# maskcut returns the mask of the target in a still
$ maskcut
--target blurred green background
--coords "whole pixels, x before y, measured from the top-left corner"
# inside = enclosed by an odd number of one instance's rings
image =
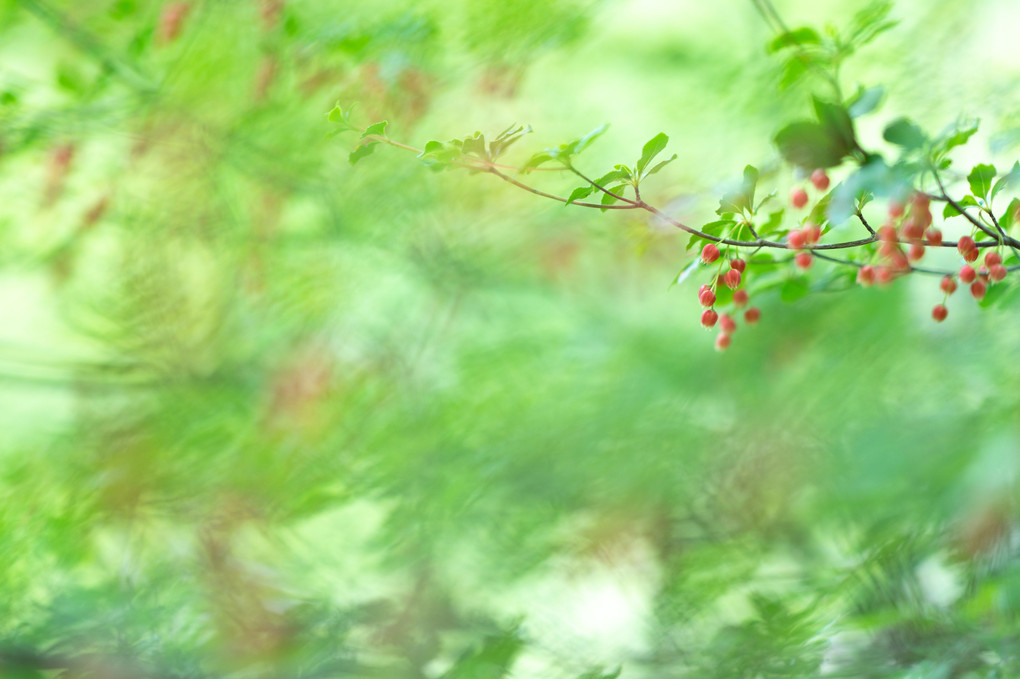
[[[902,280],[889,288],[813,294],[790,305],[763,293],[761,324],[740,330],[724,355],[698,323],[697,280],[669,286],[690,260],[684,235],[631,214],[565,208],[484,176],[428,170],[409,153],[385,147],[351,168],[349,137],[331,137],[325,113],[340,99],[366,124],[387,118],[391,137],[415,145],[528,122],[536,129],[511,152],[513,162],[608,122],[612,127],[584,157],[589,174],[636,157],[648,137],[665,130],[680,159],[643,188],[644,198],[697,225],[712,219],[720,191],[747,164],[776,164],[771,134],[810,109],[811,81],[781,89],[782,62],[764,53],[772,32],[750,1],[652,0],[255,1],[0,0],[0,671],[4,676],[577,678],[621,677],[1020,677],[1020,570],[1015,479],[1020,461],[1020,322],[1013,306],[986,312],[954,299],[946,324],[927,321],[938,287],[933,280]],[[859,133],[879,147],[883,124],[904,114],[937,131],[961,114],[982,118],[982,132],[959,154],[960,162],[1014,162],[1020,65],[1014,35],[1020,9],[1014,1],[900,0],[891,12],[898,25],[847,63],[844,84],[886,85],[888,97]],[[863,2],[790,2],[775,2],[789,25],[845,24]],[[543,175],[543,187],[566,194],[577,182]]]

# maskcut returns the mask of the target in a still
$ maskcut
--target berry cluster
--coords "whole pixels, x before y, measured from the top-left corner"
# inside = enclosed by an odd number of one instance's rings
[[[712,328],[719,324],[720,332],[716,338],[715,346],[720,352],[730,346],[732,336],[737,327],[736,320],[726,312],[719,314],[716,310],[717,299],[716,290],[719,285],[724,285],[733,291],[731,304],[736,309],[743,309],[749,303],[749,296],[746,290],[740,288],[746,265],[744,260],[737,258],[729,261],[729,268],[722,273],[724,260],[720,261],[719,270],[711,284],[702,285],[699,290],[698,297],[701,306],[706,307],[701,316],[701,324],[707,328]],[[720,259],[721,254],[716,244],[708,243],[702,250],[701,261],[706,264],[711,264]],[[761,312],[757,307],[744,310],[743,316],[746,324],[753,325],[760,319]]]

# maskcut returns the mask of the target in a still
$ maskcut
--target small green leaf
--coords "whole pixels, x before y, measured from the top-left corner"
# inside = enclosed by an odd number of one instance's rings
[[[575,188],[564,205],[568,205],[576,201],[590,196],[595,189],[591,185]]]
[[[935,143],[936,150],[941,154],[947,153],[954,148],[966,144],[969,139],[977,132],[979,125],[979,119],[960,119],[941,132]]]
[[[797,54],[786,61],[783,72],[779,85],[780,89],[787,89],[799,80],[807,71],[807,65],[804,59]]]
[[[996,171],[995,167],[989,164],[979,164],[973,168],[971,172],[968,176],[968,181],[972,192],[975,197],[987,199],[992,186],[992,181],[996,175]]]
[[[609,129],[608,123],[593,130],[579,139],[574,141],[567,145],[572,147],[572,154],[578,154],[586,149],[603,134]]]
[[[847,110],[850,117],[857,118],[871,112],[876,109],[884,97],[885,93],[885,88],[881,86],[876,86],[867,89],[859,88],[856,94],[847,102]]]
[[[1000,221],[1000,224],[1004,230],[1008,232],[1020,219],[1020,199],[1014,198],[1010,203]]]
[[[389,121],[381,121],[367,127],[362,135],[362,138],[370,136],[376,136],[385,137],[385,131]]]
[[[748,164],[744,170],[741,186],[739,190],[726,194],[720,201],[720,206],[717,210],[716,214],[737,213],[752,210],[755,190],[759,175],[758,169]]]
[[[619,200],[609,193],[614,194],[621,197],[626,186],[625,184],[621,184],[607,190],[610,192],[602,194],[601,204],[605,206],[615,204]],[[606,208],[602,208],[603,213]]]
[[[792,123],[781,130],[773,139],[781,155],[790,163],[808,170],[838,166],[851,149],[840,137],[835,137],[823,126],[817,123],[804,121]]]
[[[785,210],[781,209],[770,213],[767,221],[759,226],[758,231],[761,236],[773,235],[779,233]]]
[[[526,173],[554,159],[550,153],[546,151],[542,151],[535,154],[518,170],[522,173]]]
[[[678,155],[674,153],[671,157],[665,160],[661,161],[651,168],[645,175],[646,177],[653,175],[657,173],[663,168],[670,163],[674,161],[678,158]]]
[[[612,182],[627,181],[632,177],[627,167],[622,169],[615,169],[596,179],[593,182],[599,186],[606,187]]]
[[[786,48],[794,46],[812,45],[816,45],[820,43],[821,39],[817,32],[813,29],[808,27],[802,27],[782,34],[771,41],[767,47],[767,52],[771,54]]]
[[[887,141],[910,150],[918,149],[924,146],[928,140],[923,131],[915,124],[906,118],[901,117],[886,127],[883,134],[883,138]]]
[[[1020,185],[1020,161],[1017,161],[1009,172],[996,181],[990,192],[989,198],[989,202],[993,201],[999,192],[1004,189]]]
[[[698,268],[700,259],[693,259],[684,269],[680,271],[671,283],[669,288],[682,283]]]
[[[643,175],[645,167],[660,153],[663,151],[668,143],[668,136],[664,133],[659,133],[644,145],[641,156],[636,165],[636,171],[639,176]]]
[[[354,151],[349,154],[349,161],[352,166],[362,159],[372,154],[376,146],[377,142],[374,142],[358,146]]]

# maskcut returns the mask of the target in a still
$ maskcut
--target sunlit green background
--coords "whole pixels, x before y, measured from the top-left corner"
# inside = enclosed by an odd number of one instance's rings
[[[339,99],[366,125],[386,118],[391,137],[412,145],[525,123],[536,129],[509,154],[511,163],[608,122],[612,127],[580,161],[590,174],[637,157],[645,140],[664,130],[680,159],[643,186],[643,197],[695,225],[711,220],[720,193],[747,163],[780,168],[774,180],[783,197],[795,176],[779,164],[770,136],[809,109],[812,80],[781,89],[782,62],[764,52],[773,32],[749,0],[338,0],[198,0],[173,6],[153,0],[0,0],[0,675],[35,677],[445,677],[453,679],[620,677],[1011,677],[1020,675],[1020,569],[1015,479],[1020,467],[1020,324],[1014,305],[983,312],[958,292],[945,324],[930,322],[938,280],[903,280],[886,289],[820,292],[786,305],[773,293],[759,295],[762,323],[739,330],[723,355],[698,323],[697,278],[669,287],[690,261],[684,234],[632,213],[565,208],[483,175],[429,171],[411,153],[384,147],[351,168],[352,136],[332,136],[326,114]],[[936,131],[962,115],[982,118],[981,132],[957,154],[959,169],[979,161],[1011,166],[1017,152],[1020,6],[1013,0],[899,0],[891,14],[900,23],[846,64],[845,86],[885,84],[888,97],[858,132],[879,150],[883,124],[903,114]],[[864,2],[775,2],[789,25],[842,26]],[[548,190],[566,194],[577,182],[547,174],[532,178]]]

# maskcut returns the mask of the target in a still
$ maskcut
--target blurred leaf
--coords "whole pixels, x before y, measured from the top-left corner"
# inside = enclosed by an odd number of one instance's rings
[[[780,298],[787,303],[792,303],[801,299],[807,295],[810,289],[808,279],[803,276],[787,277],[783,282],[780,291]]]
[[[841,136],[832,135],[828,129],[820,124],[812,122],[797,122],[786,126],[775,136],[774,140],[782,156],[792,164],[808,170],[834,167],[840,164],[845,156],[851,151]]]
[[[651,168],[645,175],[646,177],[653,175],[657,173],[666,166],[677,159],[678,155],[674,153],[671,157],[665,160],[661,161]]]
[[[918,126],[906,118],[899,118],[884,129],[883,138],[887,141],[910,150],[918,149],[924,146],[928,141],[926,136]]]
[[[989,195],[989,202],[993,201],[999,192],[1005,189],[1011,189],[1020,186],[1020,161],[1016,161],[1008,173],[1002,176],[993,186]]]
[[[385,137],[385,131],[389,121],[381,121],[367,127],[362,135],[362,138],[370,136],[376,136]]]
[[[816,31],[809,27],[803,27],[779,35],[768,44],[767,53],[774,53],[786,48],[807,45],[818,45],[821,41],[820,37]]]
[[[749,212],[753,210],[754,195],[759,175],[758,169],[748,164],[744,170],[740,189],[724,195],[715,214]]]
[[[885,88],[881,86],[876,86],[865,89],[861,86],[852,98],[847,103],[847,111],[850,117],[855,118],[865,115],[875,110],[882,101],[885,95]]]

